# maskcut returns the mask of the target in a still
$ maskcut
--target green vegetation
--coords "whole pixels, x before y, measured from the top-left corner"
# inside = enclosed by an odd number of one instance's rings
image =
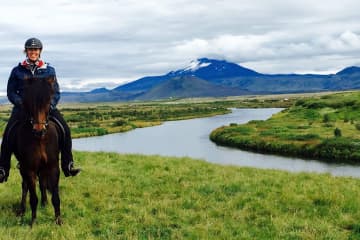
[[[170,101],[139,102],[121,103],[106,103],[88,104],[84,103],[68,104],[63,104],[58,107],[70,126],[73,138],[102,135],[111,133],[128,131],[137,128],[158,125],[165,121],[178,120],[202,117],[207,117],[231,112],[228,108],[235,107],[283,107],[288,106],[294,101],[295,97],[285,102],[280,94],[279,96],[253,97],[246,98],[244,97],[233,98],[191,99],[177,99]],[[10,114],[11,106],[7,105],[0,106],[0,131],[3,132]]]
[[[271,170],[263,170],[216,165],[187,158],[177,158],[135,155],[122,155],[106,153],[91,153],[75,152],[76,162],[83,167],[83,172],[75,178],[65,178],[61,175],[60,190],[63,224],[60,228],[54,221],[53,208],[50,204],[44,208],[39,207],[37,221],[31,230],[29,226],[31,215],[28,207],[25,218],[16,217],[14,212],[21,197],[21,182],[17,168],[13,167],[9,181],[0,185],[0,239],[159,239],[341,239],[360,239],[360,179],[337,177],[323,174],[293,173]]]
[[[265,121],[252,121],[243,125],[233,124],[221,127],[212,132],[210,138],[215,142],[219,144],[249,150],[310,158],[322,159],[326,161],[347,162],[353,162],[360,163],[360,97],[360,92],[347,92],[298,100],[293,106],[279,113],[274,115],[269,119]]]

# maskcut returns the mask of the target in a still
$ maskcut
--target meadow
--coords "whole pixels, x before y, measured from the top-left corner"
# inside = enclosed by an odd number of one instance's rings
[[[230,146],[253,151],[309,158],[321,159],[325,161],[334,162],[339,162],[360,163],[360,92],[343,92],[329,95],[298,99],[293,106],[287,108],[265,121],[251,121],[246,124],[242,124],[232,123],[228,126],[222,126],[212,132],[210,136],[211,140],[221,145]]]
[[[61,103],[58,107],[71,129],[73,138],[96,136],[119,132],[124,132],[138,128],[154,126],[161,124],[165,121],[180,120],[193,118],[206,117],[229,113],[231,107],[285,107],[291,105],[295,98],[296,94],[290,101],[284,101],[284,96],[269,96],[263,97],[241,97],[197,99],[176,99],[159,101],[145,102],[82,103]],[[2,105],[0,108],[0,131],[3,132],[11,111],[11,105]]]
[[[96,153],[74,152],[77,163],[83,167],[82,173],[74,178],[65,178],[61,175],[60,190],[63,223],[60,227],[55,224],[51,203],[43,209],[39,207],[37,221],[31,229],[29,225],[31,217],[29,208],[23,218],[16,217],[15,212],[20,200],[20,177],[14,161],[9,182],[0,185],[0,239],[170,239],[341,239],[360,239],[360,179],[334,177],[326,174],[292,173],[278,171],[216,165],[199,160],[169,157],[134,155],[124,155],[109,153]]]

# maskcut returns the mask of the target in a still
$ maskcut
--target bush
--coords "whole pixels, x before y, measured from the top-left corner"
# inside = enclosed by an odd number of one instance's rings
[[[339,128],[335,128],[334,132],[334,136],[337,137],[341,137],[342,135],[342,133],[340,129]]]
[[[314,134],[310,133],[311,134],[296,135],[292,135],[288,136],[287,140],[306,141],[309,140],[320,139],[320,136],[318,134]]]
[[[301,99],[299,100],[297,100],[295,104],[295,106],[301,106],[305,104],[305,100]]]
[[[325,114],[323,117],[323,122],[326,123],[330,122],[330,118],[329,114]]]
[[[120,119],[116,121],[111,125],[115,127],[127,125],[128,124],[126,120],[122,119]]]

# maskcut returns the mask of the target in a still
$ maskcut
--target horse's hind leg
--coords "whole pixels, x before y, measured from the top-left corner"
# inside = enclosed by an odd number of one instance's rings
[[[60,215],[60,200],[58,186],[55,186],[52,192],[52,203],[54,207],[55,216],[55,220],[56,224],[61,225],[62,223],[62,221]]]
[[[40,174],[39,177],[39,183],[41,194],[41,206],[44,207],[47,203],[47,196],[46,189],[47,185],[46,181],[46,177],[43,176],[43,174]]]
[[[17,213],[18,216],[23,216],[25,214],[26,208],[26,200],[28,189],[26,182],[26,181],[23,180],[22,183],[22,196],[20,204],[20,208]]]
[[[49,185],[52,196],[52,202],[54,209],[55,216],[55,220],[56,224],[61,225],[62,223],[62,221],[60,215],[60,206],[59,187],[59,178],[60,172],[59,174],[59,169],[54,169],[51,175],[48,179],[49,181]]]

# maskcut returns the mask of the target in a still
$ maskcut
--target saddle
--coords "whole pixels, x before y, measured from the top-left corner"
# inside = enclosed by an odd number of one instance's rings
[[[56,129],[60,137],[61,142],[63,142],[65,138],[65,131],[64,127],[59,120],[52,116],[49,116],[49,120],[51,121],[57,126]],[[9,129],[6,136],[4,136],[8,142],[9,143],[11,143],[11,138],[9,137],[13,135],[11,134],[18,125],[20,122],[20,120],[16,120],[9,128]]]

